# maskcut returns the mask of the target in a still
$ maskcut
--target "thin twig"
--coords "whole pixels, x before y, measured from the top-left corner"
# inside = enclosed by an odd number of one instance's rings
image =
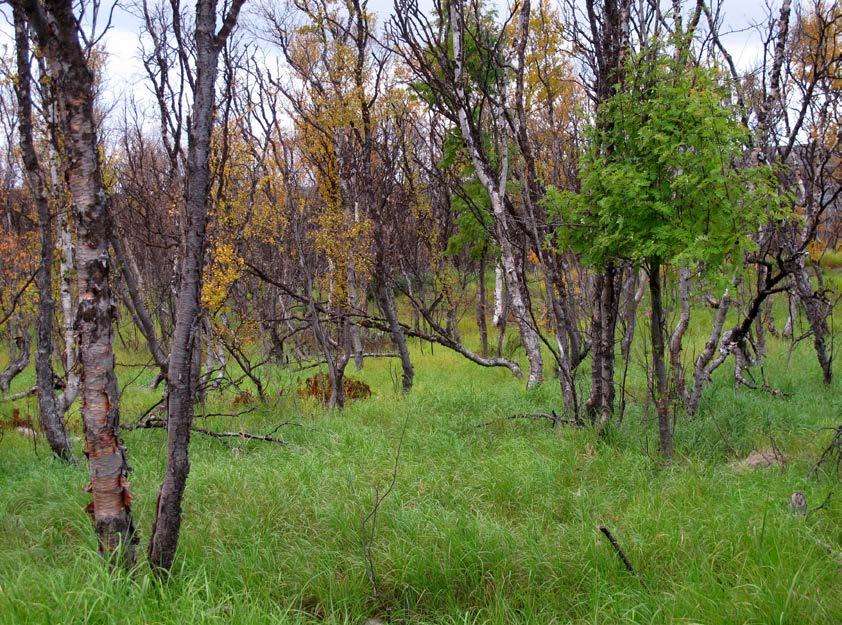
[[[376,601],[379,596],[379,588],[371,548],[376,530],[377,516],[382,503],[395,487],[397,478],[400,456],[409,420],[409,414],[404,421],[395,455],[391,480],[387,488],[381,495],[376,487],[373,507],[366,516],[361,519],[361,542],[365,563],[366,573],[372,588],[372,594]]]
[[[205,419],[217,417],[239,417],[250,413],[255,411],[256,407],[252,406],[252,407],[246,409],[238,412],[228,413],[221,412],[215,413],[197,414],[194,418],[200,419]]]
[[[810,476],[817,474],[819,470],[825,462],[829,460],[835,455],[836,457],[836,465],[837,473],[842,459],[842,425],[835,427],[835,434],[829,445],[825,448],[821,455],[809,473]]]
[[[5,397],[0,397],[0,401],[7,402],[12,402],[20,400],[32,395],[35,395],[37,391],[37,386],[33,386],[15,394]]]
[[[2,318],[0,318],[0,327],[14,314],[19,299],[34,280],[37,275],[37,271],[32,273],[26,282],[15,294],[12,299],[10,308],[8,312],[4,313]]]
[[[806,515],[808,518],[811,514],[827,507],[830,501],[833,494],[833,490],[830,490],[827,495],[821,504],[815,507],[811,508],[807,511]]]

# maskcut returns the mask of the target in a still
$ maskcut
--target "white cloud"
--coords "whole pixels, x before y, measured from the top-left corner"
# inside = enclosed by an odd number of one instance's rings
[[[125,100],[130,94],[141,98],[145,92],[143,85],[145,78],[145,72],[140,57],[140,36],[138,32],[122,27],[112,27],[103,38],[102,43],[107,52],[108,56],[106,61],[104,95],[107,101],[112,103]]]

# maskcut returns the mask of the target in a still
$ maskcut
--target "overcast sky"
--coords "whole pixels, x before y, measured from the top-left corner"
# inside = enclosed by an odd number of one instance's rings
[[[107,63],[106,76],[107,81],[105,95],[108,100],[119,101],[133,94],[143,99],[147,98],[142,66],[139,59],[140,26],[137,19],[128,11],[118,6],[115,11],[111,29],[104,35],[103,42],[109,56]],[[749,67],[758,59],[761,52],[761,41],[756,29],[750,28],[752,24],[762,20],[766,11],[763,0],[724,0],[724,19],[723,40],[740,69]],[[393,12],[392,0],[370,0],[369,7],[377,13],[381,25]],[[12,52],[13,41],[11,28],[6,22],[0,26],[0,34],[8,53]],[[493,0],[503,8],[507,0]],[[247,7],[261,0],[247,0]],[[4,15],[8,16],[8,6],[3,6]],[[123,0],[128,7],[131,0]],[[425,2],[420,0],[423,7]],[[283,0],[270,0],[278,2]]]

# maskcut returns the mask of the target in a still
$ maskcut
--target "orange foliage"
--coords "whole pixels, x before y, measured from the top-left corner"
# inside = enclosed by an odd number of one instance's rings
[[[33,232],[22,234],[0,232],[0,311],[6,311],[12,304],[12,300],[23,287],[33,274],[37,267],[37,233]],[[35,292],[34,286],[30,285],[24,297],[18,302],[18,306],[26,308],[34,305],[33,297]]]

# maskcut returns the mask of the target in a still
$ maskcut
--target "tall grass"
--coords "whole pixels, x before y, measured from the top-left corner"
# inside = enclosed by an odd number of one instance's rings
[[[646,382],[636,355],[627,384],[631,401],[621,428],[602,439],[589,429],[549,428],[547,423],[517,420],[478,424],[515,413],[558,408],[560,392],[552,379],[533,392],[505,371],[480,369],[449,352],[413,344],[418,383],[407,398],[396,393],[389,361],[370,361],[355,375],[371,385],[374,395],[334,414],[294,394],[295,382],[287,373],[271,371],[270,403],[241,418],[209,418],[207,427],[265,432],[284,420],[297,423],[281,428],[287,447],[235,439],[223,441],[194,435],[181,541],[172,579],[156,582],[143,562],[133,574],[109,573],[99,559],[85,506],[86,466],[68,466],[51,459],[45,446],[7,431],[0,442],[0,623],[361,623],[373,616],[392,622],[460,624],[571,623],[829,624],[842,622],[841,565],[820,543],[842,552],[842,496],[806,518],[791,515],[788,496],[798,489],[816,507],[837,484],[835,476],[806,477],[838,418],[842,404],[837,383],[824,388],[808,344],[797,348],[788,367],[785,347],[773,344],[765,369],[770,383],[786,392],[784,397],[733,387],[729,370],[719,370],[697,417],[677,416],[677,458],[670,467],[659,462],[653,416],[646,406]],[[165,433],[157,429],[125,433],[142,540],[147,538],[165,455]],[[406,424],[395,489],[384,499],[370,547],[380,593],[373,598],[361,541],[361,521],[392,478],[398,441]],[[789,459],[783,467],[743,470],[732,462],[756,448],[779,446]],[[146,387],[152,374],[125,388],[122,407],[125,422],[136,416],[159,397]],[[596,528],[603,523],[612,529],[637,572],[630,575]],[[231,395],[210,398],[213,411],[233,410]],[[79,436],[78,414],[70,416],[70,428]],[[128,382],[136,371],[125,368],[121,381]],[[120,353],[120,362],[135,362],[130,353]],[[22,412],[35,415],[34,400]]]

